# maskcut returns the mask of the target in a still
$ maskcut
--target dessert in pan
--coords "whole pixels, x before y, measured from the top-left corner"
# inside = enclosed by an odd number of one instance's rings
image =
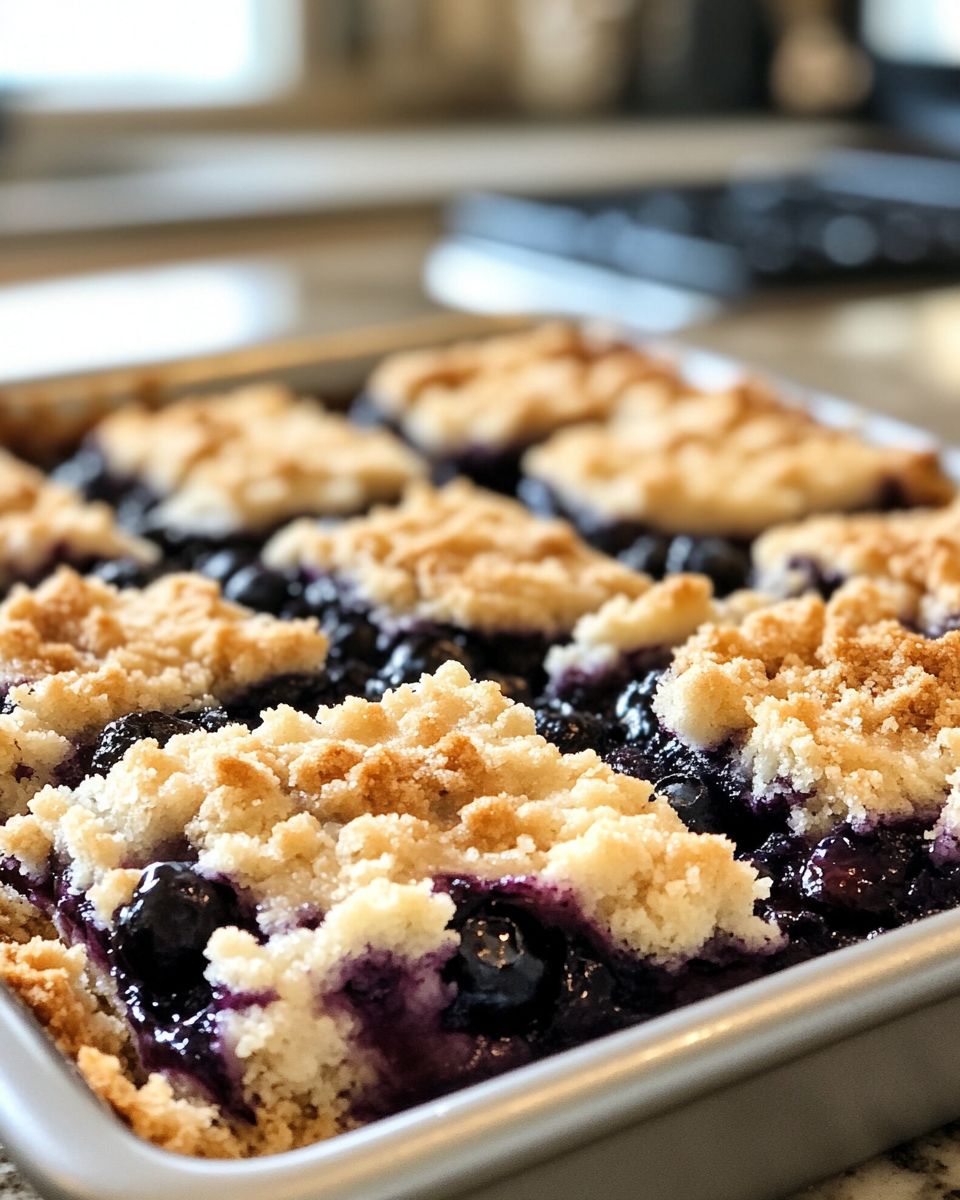
[[[502,456],[501,485],[529,445],[521,494],[575,516],[593,547],[567,522],[461,479],[435,487],[422,460],[391,431],[360,426],[272,387],[109,416],[59,473],[92,499],[42,481],[111,528],[117,541],[88,555],[56,544],[31,563],[0,607],[2,822],[0,826],[0,977],[34,1011],[97,1094],[144,1138],[185,1153],[236,1158],[301,1146],[960,902],[960,703],[956,507],[807,515],[948,501],[953,492],[933,455],[877,447],[825,428],[754,387],[702,394],[630,347],[557,327],[384,364],[356,410],[361,418],[393,388],[390,420],[443,471]],[[489,415],[469,443],[424,436],[458,401]],[[739,556],[737,570],[674,573],[688,545]],[[666,542],[665,561],[636,571],[645,540]]]

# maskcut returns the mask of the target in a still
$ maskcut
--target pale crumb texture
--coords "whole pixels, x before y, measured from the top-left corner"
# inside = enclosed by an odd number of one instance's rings
[[[827,603],[815,595],[778,603],[749,615],[739,624],[706,625],[679,650],[658,691],[654,706],[662,723],[688,744],[705,750],[730,743],[758,799],[789,788],[797,795],[790,822],[797,832],[824,831],[843,820],[862,828],[882,821],[939,812],[960,768],[960,631],[932,640],[904,626],[898,619],[906,599],[903,587],[860,579],[846,584]]]
[[[546,658],[547,673],[556,682],[569,670],[599,671],[615,663],[625,655],[642,650],[673,647],[684,641],[702,625],[710,621],[735,620],[770,602],[769,596],[744,590],[722,600],[715,600],[711,581],[704,576],[677,574],[657,583],[639,597],[615,596],[597,611],[581,617],[574,628],[572,641],[565,645],[551,647]]]
[[[430,453],[455,452],[469,447],[502,448],[526,445],[570,423],[607,417],[627,390],[642,383],[668,396],[678,385],[674,368],[633,346],[587,333],[571,325],[553,323],[528,331],[391,356],[380,365],[369,380],[368,395],[385,416],[399,424],[411,441]]]
[[[335,574],[385,621],[419,619],[485,631],[561,633],[570,630],[580,616],[597,608],[616,594],[635,598],[650,588],[649,578],[588,547],[566,521],[536,517],[517,502],[458,479],[440,489],[418,484],[408,491],[402,503],[332,527],[308,521],[296,522],[278,533],[264,550],[264,561],[275,568],[297,567]]]
[[[5,814],[22,810],[24,800],[47,781],[72,748],[68,739],[131,712],[154,710],[172,712],[196,702],[229,698],[255,682],[278,675],[319,670],[326,656],[326,640],[313,620],[280,621],[224,601],[216,584],[197,575],[168,575],[142,590],[116,588],[63,567],[34,590],[17,585],[0,607],[0,684],[7,684],[9,712],[0,714],[0,802]]]
[[[373,503],[395,499],[409,482],[425,474],[425,467],[413,451],[386,430],[363,429],[276,384],[256,384],[222,396],[188,399],[157,410],[127,406],[98,424],[93,438],[116,476],[142,481],[163,499],[157,514],[171,526],[212,534],[241,530],[266,531],[299,514],[342,515],[362,511]]]
[[[910,512],[820,517],[770,530],[754,543],[753,558],[762,585],[785,595],[802,589],[808,582],[808,567],[811,563],[825,573],[844,578],[859,576],[893,580],[908,586],[912,595],[910,616],[929,630],[953,619],[960,620],[960,501],[945,508],[914,510]]]
[[[97,559],[131,559],[141,562],[153,562],[160,552],[153,545],[122,530],[117,524],[111,509],[101,502],[86,502],[70,489],[48,481],[41,472],[0,449],[0,588],[4,589],[18,579],[33,577],[60,559],[83,563]]]
[[[693,394],[653,404],[648,396],[623,402],[616,420],[606,425],[580,426],[560,432],[525,454],[524,473],[547,484],[571,511],[585,511],[610,521],[633,520],[667,532],[752,536],[777,523],[824,511],[864,509],[881,503],[892,484],[900,490],[906,504],[942,504],[955,493],[933,453],[869,444],[851,433],[822,427],[800,409],[780,403],[751,383],[728,392]]]
[[[71,863],[71,883],[97,905],[98,920],[108,928],[136,885],[137,873],[124,864],[152,861],[179,831],[196,851],[199,871],[228,878],[255,904],[265,941],[230,926],[217,930],[207,946],[209,980],[234,992],[263,998],[220,1016],[221,1038],[240,1070],[245,1093],[257,1109],[260,1145],[247,1144],[242,1153],[298,1144],[351,1126],[351,1103],[375,1086],[380,1066],[344,1004],[336,1000],[345,967],[373,952],[410,964],[419,1006],[439,1013],[450,1000],[438,968],[456,949],[452,901],[432,880],[458,874],[487,879],[527,876],[572,899],[615,943],[666,965],[696,955],[718,939],[761,952],[778,944],[778,932],[753,914],[754,902],[768,890],[723,837],[692,834],[646,782],[613,772],[591,751],[568,757],[536,734],[533,712],[504,698],[494,683],[475,683],[458,663],[448,663],[433,675],[389,693],[377,704],[354,697],[311,718],[284,706],[267,713],[261,726],[176,736],[162,748],[148,740],[135,744],[105,778],[89,778],[75,789],[49,787],[32,800],[30,813],[0,830],[1,853],[15,855],[22,841]],[[95,1086],[146,1136],[169,1138],[172,1095],[156,1083],[149,1102],[164,1132],[155,1136],[138,1093],[126,1087],[109,1062],[96,1058]],[[211,1125],[192,1108],[188,1120],[203,1127],[183,1137],[202,1145]],[[226,1154],[235,1143],[206,1152]]]

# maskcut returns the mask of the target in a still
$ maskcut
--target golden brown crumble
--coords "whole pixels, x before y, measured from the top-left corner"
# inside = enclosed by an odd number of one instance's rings
[[[899,489],[905,504],[944,504],[955,494],[934,453],[873,445],[849,432],[823,427],[800,409],[782,404],[753,385],[744,385],[729,392],[694,394],[666,403],[652,401],[649,395],[624,399],[613,423],[565,429],[525,455],[524,472],[548,485],[570,510],[586,510],[608,520],[640,521],[663,531],[752,536],[773,525],[818,511],[860,509],[879,504],[892,485]]]
[[[197,702],[230,697],[255,682],[272,676],[317,670],[325,659],[326,641],[313,620],[281,621],[254,613],[223,600],[215,583],[196,575],[169,575],[142,589],[118,590],[96,578],[84,578],[65,566],[34,590],[18,585],[0,606],[0,684],[8,685],[7,704],[11,711],[0,714],[0,798],[5,814],[21,808],[25,799],[45,783],[72,749],[70,738],[130,712],[160,709],[169,713]]]
[[[568,670],[599,671],[616,663],[622,655],[646,649],[669,648],[680,644],[706,622],[742,619],[748,613],[771,602],[771,598],[759,592],[739,591],[722,600],[715,600],[711,581],[704,576],[677,574],[655,584],[639,597],[615,596],[597,611],[582,616],[574,628],[571,643],[550,648],[546,660],[547,672],[556,681]]]
[[[363,429],[276,384],[256,384],[221,396],[186,399],[158,410],[128,406],[99,423],[93,436],[115,475],[142,481],[162,499],[158,515],[171,525],[214,534],[238,529],[262,531],[300,514],[339,515],[359,512],[375,502],[394,499],[410,481],[423,475],[425,468],[417,456],[388,431]]]
[[[816,564],[824,571],[844,578],[858,576],[893,580],[906,585],[911,591],[910,610],[903,615],[915,618],[926,628],[935,627],[946,619],[960,616],[960,501],[942,509],[876,514],[822,517],[770,530],[759,539],[753,549],[754,562],[765,585],[782,593],[800,589],[808,582],[804,564]]]
[[[797,831],[822,830],[844,819],[858,825],[938,811],[960,766],[960,631],[932,640],[904,626],[898,618],[904,603],[904,588],[880,581],[859,580],[846,584],[827,603],[815,595],[782,602],[749,615],[741,623],[706,625],[676,653],[673,665],[660,685],[655,706],[662,723],[687,743],[703,749],[731,743],[757,797],[787,785],[802,798],[790,817]]]
[[[68,558],[78,563],[96,559],[128,558],[143,562],[154,561],[159,553],[154,546],[121,530],[108,506],[100,502],[87,503],[69,489],[48,481],[39,471],[0,449],[0,588],[5,588],[18,578],[31,577],[58,559]]]
[[[264,561],[275,567],[299,566],[338,574],[386,618],[413,618],[450,623],[477,630],[556,633],[571,629],[577,619],[615,595],[640,596],[651,586],[648,578],[587,547],[567,522],[535,517],[519,503],[458,480],[439,489],[417,484],[397,507],[376,509],[369,515],[330,528],[302,520],[279,532],[264,550]]]
[[[629,344],[591,335],[572,325],[552,323],[524,332],[395,355],[384,361],[370,377],[368,396],[417,445],[433,453],[457,451],[470,446],[505,447],[529,443],[562,426],[609,415],[625,391],[637,384],[646,384],[667,394],[678,386],[674,369]]]

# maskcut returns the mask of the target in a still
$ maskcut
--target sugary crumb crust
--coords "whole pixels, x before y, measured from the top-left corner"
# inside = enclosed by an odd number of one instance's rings
[[[221,1031],[268,1131],[284,1127],[290,1145],[348,1126],[351,1101],[375,1080],[376,1065],[341,1004],[329,1003],[350,960],[378,951],[414,964],[443,962],[456,948],[452,900],[431,881],[450,875],[536,877],[541,885],[575,897],[586,916],[618,944],[667,964],[696,954],[718,936],[758,950],[777,945],[777,932],[752,913],[766,886],[721,837],[691,834],[666,802],[653,796],[649,784],[612,771],[591,751],[567,757],[535,733],[534,713],[505,699],[493,683],[474,683],[459,664],[448,663],[432,676],[387,694],[379,704],[353,698],[312,718],[284,706],[270,712],[253,732],[241,726],[175,737],[162,748],[149,739],[134,745],[105,778],[90,778],[74,789],[49,787],[32,799],[28,815],[10,820],[0,833],[0,850],[35,870],[51,851],[72,866],[72,886],[87,893],[100,922],[108,927],[140,877],[127,863],[152,861],[173,836],[185,833],[204,873],[230,878],[255,904],[266,941],[233,927],[217,930],[207,947],[208,977],[221,988],[266,999],[221,1015]],[[98,1088],[133,1121],[140,1101],[109,1060],[112,1052],[99,1047],[80,1064]],[[421,987],[438,989],[435,1004],[446,1003],[435,965]],[[157,1119],[166,1122],[174,1096],[164,1092]],[[207,1112],[205,1129],[219,1127]]]
[[[623,656],[646,649],[670,648],[679,645],[705,623],[741,619],[749,613],[771,602],[771,597],[749,590],[740,591],[722,600],[714,599],[711,581],[704,576],[679,574],[666,578],[635,599],[619,594],[596,611],[581,617],[574,628],[571,643],[551,647],[546,658],[547,673],[556,682],[568,671],[596,672],[614,664]]]
[[[31,578],[59,559],[82,563],[98,559],[127,558],[142,562],[153,562],[159,553],[154,546],[123,531],[117,524],[111,509],[105,503],[86,503],[71,490],[48,481],[41,472],[0,449],[0,588],[5,588],[18,579]]]
[[[195,703],[227,699],[253,683],[272,676],[318,669],[325,659],[326,641],[313,620],[280,621],[222,600],[216,583],[192,574],[165,576],[145,589],[118,590],[96,578],[83,578],[64,566],[34,590],[18,585],[0,606],[0,684],[6,692],[6,711],[0,714],[0,802],[5,813],[22,807],[23,800],[41,785],[72,750],[70,739],[129,712],[156,710],[172,712]]]
[[[658,690],[655,707],[662,723],[688,744],[704,750],[729,746],[758,799],[786,796],[792,805],[791,824],[798,832],[824,831],[842,820],[864,828],[881,821],[936,814],[960,782],[960,631],[929,639],[899,621],[906,590],[886,581],[856,580],[844,585],[828,602],[811,595],[760,609],[739,622],[706,625],[678,651]]]
[[[135,407],[121,409],[98,424],[93,435],[111,470],[119,477],[140,480],[163,499],[158,513],[170,526],[214,534],[236,530],[266,530],[301,514],[340,515],[363,511],[372,503],[395,499],[409,482],[425,474],[424,463],[407,447],[386,430],[359,428],[340,415],[325,411],[318,402],[298,398],[279,384],[257,384],[220,396],[188,399],[157,410]]]
[[[752,536],[777,523],[819,512],[876,507],[894,487],[906,504],[944,504],[955,494],[934,453],[873,445],[848,432],[823,427],[798,408],[782,404],[754,384],[745,384],[731,391],[659,398],[653,393],[635,394],[621,402],[616,419],[607,425],[579,426],[561,431],[525,454],[524,473],[547,484],[571,511],[585,511],[610,521],[631,520],[668,532]]]
[[[488,631],[559,633],[571,629],[577,619],[615,595],[640,596],[650,587],[650,579],[587,547],[567,522],[536,517],[515,501],[458,480],[438,489],[418,484],[408,491],[401,504],[332,527],[302,520],[279,532],[264,549],[267,565],[334,573],[385,620],[449,622],[464,628]]]
[[[752,556],[762,584],[779,593],[787,595],[808,585],[809,565],[840,578],[859,576],[893,580],[909,587],[911,594],[909,609],[903,614],[929,629],[952,619],[960,619],[960,501],[942,509],[913,511],[900,513],[821,517],[770,530],[755,543]]]
[[[472,448],[503,448],[528,444],[565,425],[607,417],[627,390],[640,383],[667,395],[678,386],[674,368],[625,343],[586,334],[575,326],[555,322],[528,331],[391,356],[376,369],[368,384],[368,397],[416,445],[434,455]]]

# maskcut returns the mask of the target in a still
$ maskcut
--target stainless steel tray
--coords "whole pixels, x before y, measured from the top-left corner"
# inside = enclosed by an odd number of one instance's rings
[[[313,1147],[246,1163],[207,1161],[167,1154],[134,1137],[90,1092],[37,1025],[10,996],[0,992],[0,1136],[17,1162],[45,1195],[63,1200],[158,1200],[201,1195],[207,1200],[397,1200],[460,1196],[475,1200],[577,1200],[594,1195],[611,1200],[756,1200],[780,1196],[960,1115],[960,945],[960,911],[947,913],[746,986]],[[18,388],[20,403],[82,402],[85,393],[120,401],[149,383],[156,394],[269,373],[320,390],[355,384],[373,356],[399,347],[478,332],[477,320],[450,322],[343,342],[343,354],[327,344],[194,362],[132,374],[45,382],[39,392]],[[831,424],[856,425],[878,441],[932,441],[923,432],[826,397],[793,394]],[[717,357],[666,346],[694,377],[717,381],[736,368]],[[951,451],[949,462],[960,479],[960,458]]]

